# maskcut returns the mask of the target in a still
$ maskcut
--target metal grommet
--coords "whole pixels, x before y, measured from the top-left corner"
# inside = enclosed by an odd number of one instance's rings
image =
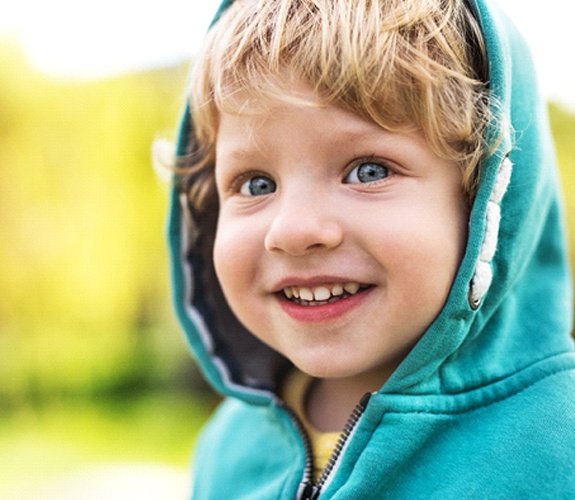
[[[476,310],[480,307],[482,300],[481,298],[475,298],[473,297],[472,286],[469,286],[468,299],[469,304],[472,310]]]

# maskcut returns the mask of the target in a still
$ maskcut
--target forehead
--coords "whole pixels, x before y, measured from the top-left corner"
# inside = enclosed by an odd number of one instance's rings
[[[338,151],[348,148],[351,144],[367,146],[375,141],[380,142],[386,138],[391,139],[392,135],[376,124],[366,120],[336,106],[326,105],[318,101],[299,103],[281,101],[264,105],[260,104],[241,113],[221,113],[216,143],[216,158],[228,157],[237,158],[250,154],[268,154],[283,147],[291,147],[303,150],[321,150],[327,148]]]
[[[420,132],[393,132],[337,106],[325,104],[319,100],[315,102],[310,98],[306,104],[279,102],[271,102],[241,114],[221,113],[219,130],[216,142],[215,169],[217,178],[245,169],[265,170],[285,167],[289,170],[299,166],[306,166],[309,172],[326,168],[342,169],[361,158],[376,158],[390,162],[395,170],[409,176],[444,175],[459,183],[461,179],[461,173],[455,162],[440,158],[431,148]]]
[[[329,102],[315,91],[310,85],[300,81],[294,80],[289,88],[284,85],[280,87],[272,86],[262,95],[254,96],[246,90],[233,94],[224,104],[218,107],[219,117],[217,146],[222,146],[222,137],[228,140],[246,141],[250,143],[257,142],[258,138],[276,135],[288,137],[300,129],[319,130],[325,135],[341,133],[353,136],[361,136],[371,132],[383,130],[380,126],[353,113],[336,104]],[[332,124],[328,129],[325,125]]]
[[[245,129],[244,138],[254,139],[260,136],[271,123],[287,123],[297,114],[310,124],[321,122],[323,117],[337,125],[336,133],[339,129],[350,137],[356,135],[361,137],[368,132],[389,131],[389,125],[397,132],[419,135],[420,128],[413,122],[399,122],[392,115],[385,117],[372,115],[365,109],[349,103],[343,95],[339,96],[334,94],[329,97],[287,68],[276,74],[270,73],[263,75],[261,81],[236,83],[220,87],[212,103],[215,107],[217,139],[222,135],[222,121],[230,122],[241,122]],[[320,125],[325,127],[325,121]]]

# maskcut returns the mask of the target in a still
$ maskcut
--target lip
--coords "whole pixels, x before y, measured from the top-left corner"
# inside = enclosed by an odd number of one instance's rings
[[[307,323],[323,323],[337,320],[359,308],[362,304],[371,294],[375,287],[371,286],[352,295],[332,303],[310,306],[302,305],[288,300],[281,291],[275,293],[278,302],[283,311],[290,317],[298,322]],[[298,283],[299,286],[320,286],[316,279],[314,282],[310,282],[303,284]],[[321,284],[339,282],[337,279],[330,281],[322,281]]]

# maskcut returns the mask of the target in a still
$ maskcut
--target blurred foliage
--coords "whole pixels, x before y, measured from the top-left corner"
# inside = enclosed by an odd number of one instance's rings
[[[156,389],[176,392],[203,389],[171,311],[167,255],[163,236],[168,194],[151,165],[151,144],[159,135],[173,137],[182,105],[188,64],[91,82],[53,80],[30,69],[14,44],[0,43],[0,57],[4,65],[0,77],[0,335],[0,409],[18,409],[42,405],[45,401],[81,398],[118,397],[122,399]],[[550,108],[567,199],[572,248],[575,245],[575,117],[554,104]]]
[[[570,112],[553,103],[549,107],[552,130],[556,145],[557,153],[561,174],[566,206],[566,211],[570,242],[572,269],[575,276],[575,112]]]
[[[15,44],[0,41],[0,292],[0,495],[11,492],[7,498],[28,498],[24,492],[69,471],[103,462],[128,461],[166,463],[186,470],[196,434],[215,403],[191,360],[184,338],[173,316],[170,300],[168,257],[163,236],[167,209],[167,189],[152,168],[151,146],[156,137],[172,137],[181,113],[188,64],[96,81],[65,81],[52,79],[31,69]]]
[[[17,408],[51,399],[113,395],[125,397],[151,389],[178,390],[199,383],[179,328],[174,321],[170,301],[168,261],[163,235],[166,215],[167,189],[152,168],[151,145],[158,135],[172,136],[179,118],[188,64],[92,82],[53,80],[30,69],[16,47],[5,42],[0,47],[3,70],[0,74],[0,284],[0,408]]]

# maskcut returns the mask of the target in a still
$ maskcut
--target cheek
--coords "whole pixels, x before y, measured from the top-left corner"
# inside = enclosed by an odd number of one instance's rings
[[[451,210],[441,211],[435,211],[435,217],[426,217],[421,226],[421,240],[417,242],[419,249],[419,260],[426,274],[426,278],[430,289],[438,298],[438,305],[442,307],[451,289],[465,252],[467,237],[467,219],[464,211],[456,212]]]
[[[238,252],[233,250],[241,247],[241,242],[234,241],[233,236],[229,230],[217,230],[213,251],[213,259],[216,275],[227,303],[237,318],[239,313],[243,309],[242,302],[243,297],[241,284],[244,280],[241,271],[243,267],[240,261]]]
[[[213,258],[216,274],[226,301],[237,319],[250,331],[255,335],[261,338],[258,328],[269,323],[262,300],[261,268],[262,256],[261,248],[263,247],[254,231],[250,231],[250,224],[246,224],[239,221],[229,222],[220,220],[214,243]]]
[[[243,248],[242,241],[236,238],[242,235],[236,235],[232,225],[227,224],[220,219],[216,232],[213,251],[213,261],[217,277],[226,296],[228,295],[230,289],[234,288],[234,282],[237,281],[237,273],[232,272],[235,269],[242,269],[237,263],[241,260],[239,249]]]
[[[379,222],[370,235],[372,245],[376,245],[377,250],[389,273],[400,272],[405,283],[418,283],[422,288],[426,285],[433,289],[436,285],[442,291],[450,288],[463,256],[465,250],[467,231],[467,220],[464,212],[443,211],[441,205],[436,205],[434,209],[424,208],[418,209],[415,204],[413,207],[404,207],[399,216],[391,217]]]
[[[216,232],[213,253],[214,266],[223,291],[230,303],[236,301],[238,296],[242,294],[254,280],[261,254],[260,249],[264,246],[260,243],[258,233],[252,229],[252,225],[241,220],[220,217]]]

